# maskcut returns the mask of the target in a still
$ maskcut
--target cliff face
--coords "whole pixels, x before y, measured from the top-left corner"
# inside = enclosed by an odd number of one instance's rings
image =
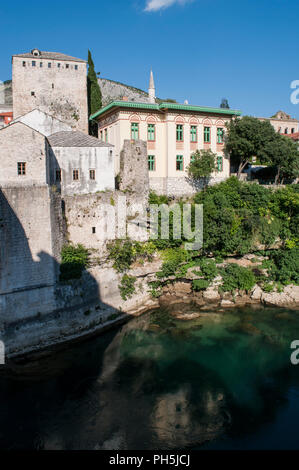
[[[119,82],[103,78],[99,78],[98,81],[101,89],[103,106],[107,105],[110,102],[114,100],[121,100],[124,96],[128,98],[128,101],[147,103],[149,102],[149,95],[144,91],[128,85],[123,84]]]

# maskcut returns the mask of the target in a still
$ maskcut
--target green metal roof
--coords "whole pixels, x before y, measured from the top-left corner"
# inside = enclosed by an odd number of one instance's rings
[[[136,102],[118,101],[113,101],[106,106],[90,116],[89,120],[94,119],[110,110],[115,107],[129,108],[136,109],[147,109],[159,111],[163,111],[169,109],[181,111],[188,111],[210,113],[216,114],[237,115],[241,115],[241,111],[222,108],[218,108],[204,107],[191,105],[163,102],[159,104],[141,103]]]

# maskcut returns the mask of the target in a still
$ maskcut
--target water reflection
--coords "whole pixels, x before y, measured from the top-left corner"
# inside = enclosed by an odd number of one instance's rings
[[[271,309],[227,312],[223,314],[208,314],[195,320],[185,321],[174,320],[169,313],[160,311],[133,320],[118,330],[60,352],[53,357],[16,366],[12,377],[2,377],[0,381],[0,448],[91,449],[152,449],[199,448],[203,445],[221,449],[226,441],[231,448],[250,445],[246,440],[250,436],[251,447],[275,447],[278,433],[277,420],[290,423],[299,418],[299,394],[298,367],[290,365],[290,341],[299,338],[299,318],[296,312]],[[297,442],[292,437],[293,430],[289,429],[284,437],[285,447],[297,448]]]

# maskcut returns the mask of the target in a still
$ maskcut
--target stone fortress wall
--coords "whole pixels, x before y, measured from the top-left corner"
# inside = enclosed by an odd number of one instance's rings
[[[88,131],[87,86],[86,78],[87,72],[87,66],[85,61],[67,61],[59,59],[44,59],[42,55],[36,57],[32,55],[32,57],[25,57],[13,56],[12,69],[12,76],[13,106],[14,118],[21,116],[34,109],[39,109],[54,116],[68,124],[74,129],[87,133]],[[31,65],[34,61],[35,65]]]
[[[124,307],[125,311],[132,309],[147,308],[152,302],[146,289],[139,293],[138,297],[126,303],[121,299],[118,288],[120,280],[112,267],[101,268],[101,263],[105,254],[103,234],[111,222],[111,213],[106,207],[113,208],[116,231],[125,205],[126,213],[124,224],[131,236],[136,235],[137,228],[141,223],[140,217],[147,204],[149,183],[148,178],[146,144],[141,141],[134,142],[126,141],[123,153],[124,162],[128,161],[129,171],[125,167],[121,179],[121,190],[66,196],[62,196],[55,186],[44,184],[10,186],[2,184],[0,188],[0,337],[5,342],[8,356],[18,355],[27,350],[38,349],[46,345],[63,341],[100,327]],[[59,282],[61,248],[65,242],[80,243],[91,249],[93,262],[92,267],[83,273],[82,279],[65,283]],[[139,166],[133,164],[137,154],[140,161]],[[122,232],[123,239],[126,234]],[[144,283],[143,273],[141,277]]]

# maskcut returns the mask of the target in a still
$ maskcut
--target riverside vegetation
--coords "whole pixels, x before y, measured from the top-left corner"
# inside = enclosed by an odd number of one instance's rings
[[[114,269],[122,275],[119,287],[123,300],[131,298],[135,291],[136,278],[128,273],[134,263],[143,263],[157,257],[161,258],[163,263],[154,280],[149,282],[149,289],[153,297],[159,297],[166,286],[188,276],[192,283],[193,292],[206,291],[217,279],[217,288],[219,292],[229,292],[233,294],[237,291],[249,292],[257,285],[265,292],[281,292],[288,284],[299,285],[299,185],[289,185],[281,189],[266,188],[254,183],[241,182],[234,176],[224,182],[204,189],[192,198],[191,204],[203,204],[204,219],[203,224],[204,231],[203,246],[200,250],[185,251],[184,246],[185,239],[176,240],[172,237],[174,220],[170,211],[170,239],[166,240],[160,238],[144,243],[128,240],[116,240],[108,244],[108,258],[113,264]],[[82,247],[64,247],[61,270],[62,279],[66,279],[66,271],[72,276],[72,269],[69,264],[71,251],[76,265],[74,272],[77,276],[81,268],[88,265],[88,252]],[[165,197],[150,193],[149,204],[167,204],[171,206],[172,201]],[[251,253],[252,266],[243,266],[236,262],[228,262],[232,257],[235,261]],[[178,203],[182,205],[185,201],[181,199]]]

